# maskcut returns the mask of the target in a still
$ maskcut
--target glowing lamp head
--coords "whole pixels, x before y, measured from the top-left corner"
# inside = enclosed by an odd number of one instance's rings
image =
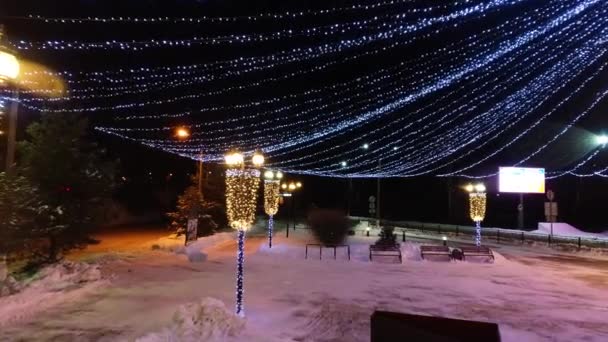
[[[270,180],[274,179],[275,175],[276,174],[272,171],[268,170],[264,173],[264,178],[268,180]]]
[[[484,184],[482,183],[478,183],[480,184],[476,184],[475,187],[474,186],[476,192],[485,192],[486,190],[486,188]]]
[[[362,145],[362,148],[366,150],[369,148],[369,144],[366,143]]]
[[[4,51],[0,51],[0,80],[5,79],[12,79],[10,80],[16,79],[20,71],[20,67],[18,59],[12,54]]]
[[[252,158],[252,162],[255,167],[260,167],[264,165],[265,158],[264,157],[261,151],[256,151],[253,156]]]
[[[231,167],[235,167],[242,166],[244,162],[244,158],[242,154],[239,152],[231,152],[226,155],[225,156],[225,161],[227,166]]]
[[[290,191],[292,191],[296,189],[296,184],[294,183],[290,183],[288,187]]]
[[[283,178],[283,173],[279,171],[277,171],[275,175],[276,179],[280,179],[279,180]]]
[[[302,183],[300,182],[298,182],[295,184],[297,188],[301,188],[302,187]]]
[[[189,137],[190,137],[190,133],[187,128],[181,127],[175,131],[175,136],[180,139],[185,139]]]
[[[473,192],[474,190],[474,186],[471,184],[469,184],[465,186],[465,190],[468,192]]]
[[[343,161],[339,164],[343,167],[346,167],[347,166],[347,162],[345,161]]]
[[[607,145],[608,143],[608,135],[601,135],[596,137],[596,143],[599,145]]]
[[[444,235],[442,238],[443,241],[446,241],[447,239],[446,235],[445,237]]]
[[[282,184],[281,185],[282,190],[283,189],[287,189],[287,185],[288,184],[284,183]]]

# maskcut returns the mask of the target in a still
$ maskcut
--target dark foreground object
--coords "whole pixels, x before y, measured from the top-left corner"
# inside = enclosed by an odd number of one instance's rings
[[[494,323],[489,323],[473,321],[459,320],[437,317],[414,315],[380,311],[375,311],[371,317],[371,342],[400,342],[405,341],[444,342],[500,342],[501,340],[498,325]]]

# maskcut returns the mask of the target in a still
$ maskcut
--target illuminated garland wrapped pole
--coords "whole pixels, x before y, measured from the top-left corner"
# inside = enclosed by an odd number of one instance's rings
[[[469,192],[469,210],[471,219],[475,222],[476,226],[476,231],[475,242],[477,247],[481,246],[481,222],[485,217],[487,197],[485,192],[487,188],[482,183],[474,185],[471,184],[467,185],[465,189]]]
[[[244,158],[242,154],[238,152],[231,152],[224,157],[228,168],[226,172],[226,207],[228,222],[232,228],[238,230],[237,271],[236,300],[236,314],[244,318],[244,256],[245,234],[251,227],[254,222],[258,189],[260,181],[260,172],[257,168],[261,167],[264,162],[264,157],[260,152],[256,152],[252,158],[252,163],[254,167],[251,169],[245,168]]]
[[[264,173],[264,209],[266,214],[269,215],[268,226],[268,238],[269,248],[273,247],[272,246],[273,224],[273,216],[278,212],[280,195],[280,179],[282,179],[283,175],[280,171],[275,173],[275,172],[269,170]]]

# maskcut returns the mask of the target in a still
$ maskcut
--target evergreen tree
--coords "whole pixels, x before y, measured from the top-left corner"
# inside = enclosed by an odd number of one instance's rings
[[[0,254],[18,253],[27,258],[38,255],[40,246],[37,242],[40,235],[59,233],[66,228],[58,223],[62,214],[60,211],[44,202],[38,191],[26,178],[17,176],[10,176],[4,173],[0,173]]]
[[[64,227],[60,230],[46,230],[42,232],[48,243],[47,257],[51,261],[57,260],[63,251],[84,245],[89,241],[88,234],[93,227],[100,223],[101,215],[105,203],[113,191],[114,181],[115,163],[106,161],[102,157],[103,151],[95,144],[85,140],[88,122],[76,114],[53,114],[44,116],[40,122],[30,125],[27,129],[29,139],[20,144],[21,159],[19,172],[38,188],[42,200],[58,214],[54,226]]]
[[[376,244],[381,245],[398,245],[398,243],[396,239],[397,238],[395,234],[394,233],[394,227],[383,227],[380,232],[380,238],[376,243]]]
[[[216,202],[204,200],[199,191],[198,186],[193,184],[187,188],[178,198],[176,211],[167,213],[171,221],[169,226],[179,235],[184,234],[187,228],[188,219],[198,219],[198,236],[207,236],[212,234],[217,230],[218,225],[214,219],[209,213],[217,209]]]

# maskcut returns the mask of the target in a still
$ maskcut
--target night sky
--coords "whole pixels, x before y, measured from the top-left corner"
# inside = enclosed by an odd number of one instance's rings
[[[348,6],[362,1],[187,1],[100,1],[90,0],[53,2],[3,0],[0,4],[0,22],[4,23],[12,41],[74,40],[95,41],[113,40],[178,39],[197,36],[271,32],[280,29],[318,26],[390,14],[381,10],[371,13],[363,12],[276,22],[271,20],[246,24],[156,24],[144,25],[122,24],[51,24],[22,18],[28,15],[51,17],[123,16],[142,17],[179,17],[222,16],[229,17]],[[273,96],[279,97],[350,80],[409,61],[504,22],[518,17],[532,6],[527,1],[474,22],[466,23],[456,29],[446,28],[440,36],[419,39],[413,43],[390,49],[385,53],[341,64],[326,71],[236,94],[187,100],[146,108],[147,112],[164,113],[195,110],[201,107],[245,103]],[[292,40],[253,44],[150,49],[142,51],[21,51],[24,58],[41,62],[55,70],[90,71],[146,66],[151,67],[208,63],[240,56],[260,56],[280,50],[318,45],[332,40],[323,38],[300,37]],[[382,213],[386,218],[458,223],[467,223],[467,195],[460,187],[469,181],[463,177],[435,177],[468,165],[512,140],[513,134],[502,136],[480,150],[480,154],[462,159],[448,168],[416,177],[397,177],[383,180]],[[116,196],[136,211],[164,208],[168,205],[161,192],[177,193],[187,184],[187,174],[195,171],[195,162],[91,130],[90,138],[102,142],[111,156],[121,159],[121,177],[128,179]],[[565,176],[547,182],[547,187],[556,191],[563,220],[581,228],[602,230],[608,228],[608,218],[602,213],[608,200],[608,182],[606,178]],[[492,159],[467,173],[472,176],[496,172],[498,166],[511,165],[559,132],[579,112],[590,104],[596,94],[605,88],[608,71],[590,81],[584,89],[529,135]],[[562,138],[525,166],[545,167],[550,171],[568,170],[587,156],[596,147],[589,143],[593,136],[608,130],[608,121],[605,114],[608,103],[604,100]],[[69,103],[68,107],[94,106],[196,94],[254,81],[263,76],[277,76],[309,67],[320,60],[313,60],[217,81],[116,98]],[[272,162],[283,163],[288,159],[326,150],[338,144],[347,144],[354,138],[372,130],[379,132],[369,136],[369,140],[377,140],[394,128],[391,122],[423,107],[441,108],[433,102],[447,94],[447,90],[437,92],[405,108],[391,113],[373,122],[310,148],[278,157]],[[120,116],[141,114],[141,109],[120,111],[99,111],[87,114],[93,126],[128,127],[147,127],[189,125],[238,117],[248,112],[215,110],[208,114],[151,121],[138,120],[136,124],[115,119]],[[346,208],[348,179],[293,175],[304,182],[304,188],[297,201],[301,213],[311,206]],[[489,190],[489,205],[486,226],[516,227],[517,195],[497,194],[496,177],[485,180]],[[571,93],[581,81],[608,61],[605,55],[537,109],[538,113],[546,112]],[[367,197],[375,193],[375,179],[354,179],[353,215],[366,215]],[[526,195],[526,227],[532,229],[543,216],[544,195]],[[592,172],[608,166],[608,153],[602,152],[580,172]],[[313,132],[312,126],[302,126],[275,133],[288,139],[296,132],[304,136]],[[23,108],[20,113],[20,138],[25,123],[37,119],[40,113]],[[352,173],[373,172],[378,157],[371,152],[368,162]],[[466,79],[456,84],[465,95],[481,85]],[[497,95],[492,103],[481,104],[476,110],[483,113],[509,94]],[[522,120],[514,130],[520,131],[535,123],[536,119]],[[465,53],[452,57],[452,63],[465,63],[469,55]],[[159,132],[144,138],[169,139],[170,132]],[[340,60],[350,52],[324,57],[320,61]],[[385,164],[396,163],[405,156],[395,155],[384,160]],[[404,82],[404,77],[389,73],[385,76],[396,82]],[[534,74],[512,86],[516,88],[538,76]],[[425,6],[442,5],[445,1],[424,1]],[[429,70],[441,71],[444,66],[440,61]],[[239,132],[230,138],[243,139],[247,133]],[[293,103],[300,110],[305,111],[307,104]],[[217,132],[204,132],[204,137],[214,138]],[[392,7],[391,11],[406,10],[408,6]],[[561,43],[569,46],[577,42],[564,39]],[[372,85],[363,88],[362,93],[372,92]],[[49,104],[47,108],[59,108],[63,104]],[[220,172],[222,168],[211,166],[211,172]],[[257,124],[244,120],[244,126]],[[382,47],[384,43],[375,43],[374,47]],[[324,166],[311,163],[311,168]]]

